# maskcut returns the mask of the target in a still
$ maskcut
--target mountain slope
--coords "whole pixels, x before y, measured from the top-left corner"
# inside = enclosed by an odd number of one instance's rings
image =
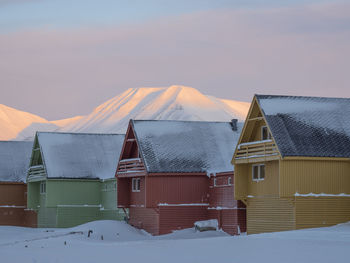
[[[85,132],[111,132],[116,133],[125,132],[127,126],[130,119],[175,120],[208,121],[229,121],[235,117],[241,121],[244,120],[249,108],[249,103],[230,100],[226,100],[204,95],[197,90],[193,88],[182,86],[171,86],[167,88],[138,88],[130,89],[95,108],[92,113],[62,128],[61,131]]]
[[[45,119],[33,114],[22,111],[0,104],[0,140],[11,140],[16,138],[19,139],[24,139],[27,137],[33,137],[33,135],[37,129],[44,130],[53,130],[57,129],[57,126],[51,123]]]

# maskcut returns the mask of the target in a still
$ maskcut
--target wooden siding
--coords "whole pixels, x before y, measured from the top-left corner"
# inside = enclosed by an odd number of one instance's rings
[[[297,192],[301,194],[316,193],[337,194],[344,193],[350,194],[350,161],[318,160],[282,160],[280,164],[280,197],[292,197]]]
[[[215,177],[212,176],[210,179],[209,194],[209,207],[227,207],[231,208],[237,206],[237,202],[234,198],[234,178],[233,173],[229,173],[231,174],[219,175]],[[231,184],[228,184],[228,178],[231,178]],[[214,177],[216,180],[216,185],[214,185]]]
[[[165,234],[170,233],[175,230],[185,229],[186,228],[190,228],[194,226],[194,222],[208,219],[208,211],[206,206],[159,206],[159,234]]]
[[[209,203],[208,192],[208,186],[209,180],[206,175],[182,176],[173,176],[148,176],[146,179],[147,188],[146,193],[146,207],[157,207],[159,203],[178,204],[201,203]]]
[[[287,199],[275,198],[249,198],[247,208],[247,233],[251,234],[269,232],[282,231],[291,230],[295,229],[296,220],[295,219],[295,209],[292,200]]]
[[[23,183],[12,183],[14,184],[2,183],[0,181],[0,206],[8,206],[6,205],[13,206],[26,206],[26,195],[25,197],[26,189],[26,185]]]
[[[130,206],[145,206],[145,198],[146,190],[145,192],[146,186],[146,181],[145,177],[137,177],[135,178],[140,178],[140,191],[138,192],[133,192],[132,189],[132,178],[129,178],[129,186],[130,202]],[[148,189],[147,190],[148,192]]]
[[[237,164],[235,165],[234,180],[234,198],[237,200],[245,200],[248,194],[248,181],[247,176],[249,164]]]
[[[330,226],[333,225],[350,221],[350,197],[296,197],[296,228],[298,229],[316,227]]]
[[[258,163],[261,164],[265,164],[265,179],[260,181],[253,181],[252,176],[252,168],[253,164],[248,165],[247,174],[248,178],[245,179],[248,180],[248,189],[247,194],[256,197],[275,197],[279,196],[279,162],[277,161],[270,161],[272,162]]]
[[[130,206],[130,198],[131,186],[131,182],[130,178],[119,178],[118,176],[117,181],[117,206],[121,208],[125,208]]]
[[[147,232],[152,234],[153,235],[159,235],[159,212],[157,209],[151,208],[135,207],[131,207],[129,210],[129,224],[137,228],[146,230]]]
[[[208,212],[209,219],[217,219],[219,223],[219,226],[222,230],[231,235],[237,235],[241,233],[246,232],[246,209],[244,208],[231,208],[233,209],[212,210],[211,208]]]

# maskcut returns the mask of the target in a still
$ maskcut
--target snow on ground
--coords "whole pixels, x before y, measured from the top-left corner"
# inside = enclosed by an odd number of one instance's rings
[[[315,262],[319,263],[328,262],[349,262],[350,256],[350,222],[332,227],[273,233],[244,236],[230,236],[220,231],[197,232],[193,229],[187,229],[163,236],[154,237],[141,230],[135,229],[123,222],[107,221],[96,221],[68,229],[36,229],[2,226],[0,228],[0,263],[17,262],[102,262],[150,262],[154,263],[161,262],[179,263],[186,262],[194,263],[237,262],[280,262]],[[87,236],[89,230],[94,230],[89,239]]]

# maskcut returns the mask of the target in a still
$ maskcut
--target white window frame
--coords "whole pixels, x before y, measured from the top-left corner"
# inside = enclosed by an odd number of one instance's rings
[[[132,192],[140,192],[141,184],[141,178],[132,178]]]
[[[265,179],[266,175],[265,164],[255,164],[253,165],[252,166],[252,181],[257,181],[255,182],[263,181]],[[254,177],[254,168],[257,167],[258,167],[258,175],[256,180]],[[264,176],[262,179],[261,176],[261,167],[264,167]]]
[[[228,185],[232,185],[232,177],[228,177],[227,183]]]
[[[213,185],[214,187],[217,186],[217,179],[215,177],[213,180]]]
[[[269,140],[271,139],[271,135],[267,126],[265,125],[266,126],[261,126],[261,140]],[[264,139],[264,135],[263,137],[264,132],[263,131],[266,127],[267,136],[268,137]]]
[[[41,182],[40,185],[40,194],[46,194],[46,182]]]

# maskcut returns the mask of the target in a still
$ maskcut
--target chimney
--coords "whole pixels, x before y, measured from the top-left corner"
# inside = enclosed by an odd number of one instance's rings
[[[230,123],[233,131],[237,131],[237,123],[238,119],[232,119]]]

